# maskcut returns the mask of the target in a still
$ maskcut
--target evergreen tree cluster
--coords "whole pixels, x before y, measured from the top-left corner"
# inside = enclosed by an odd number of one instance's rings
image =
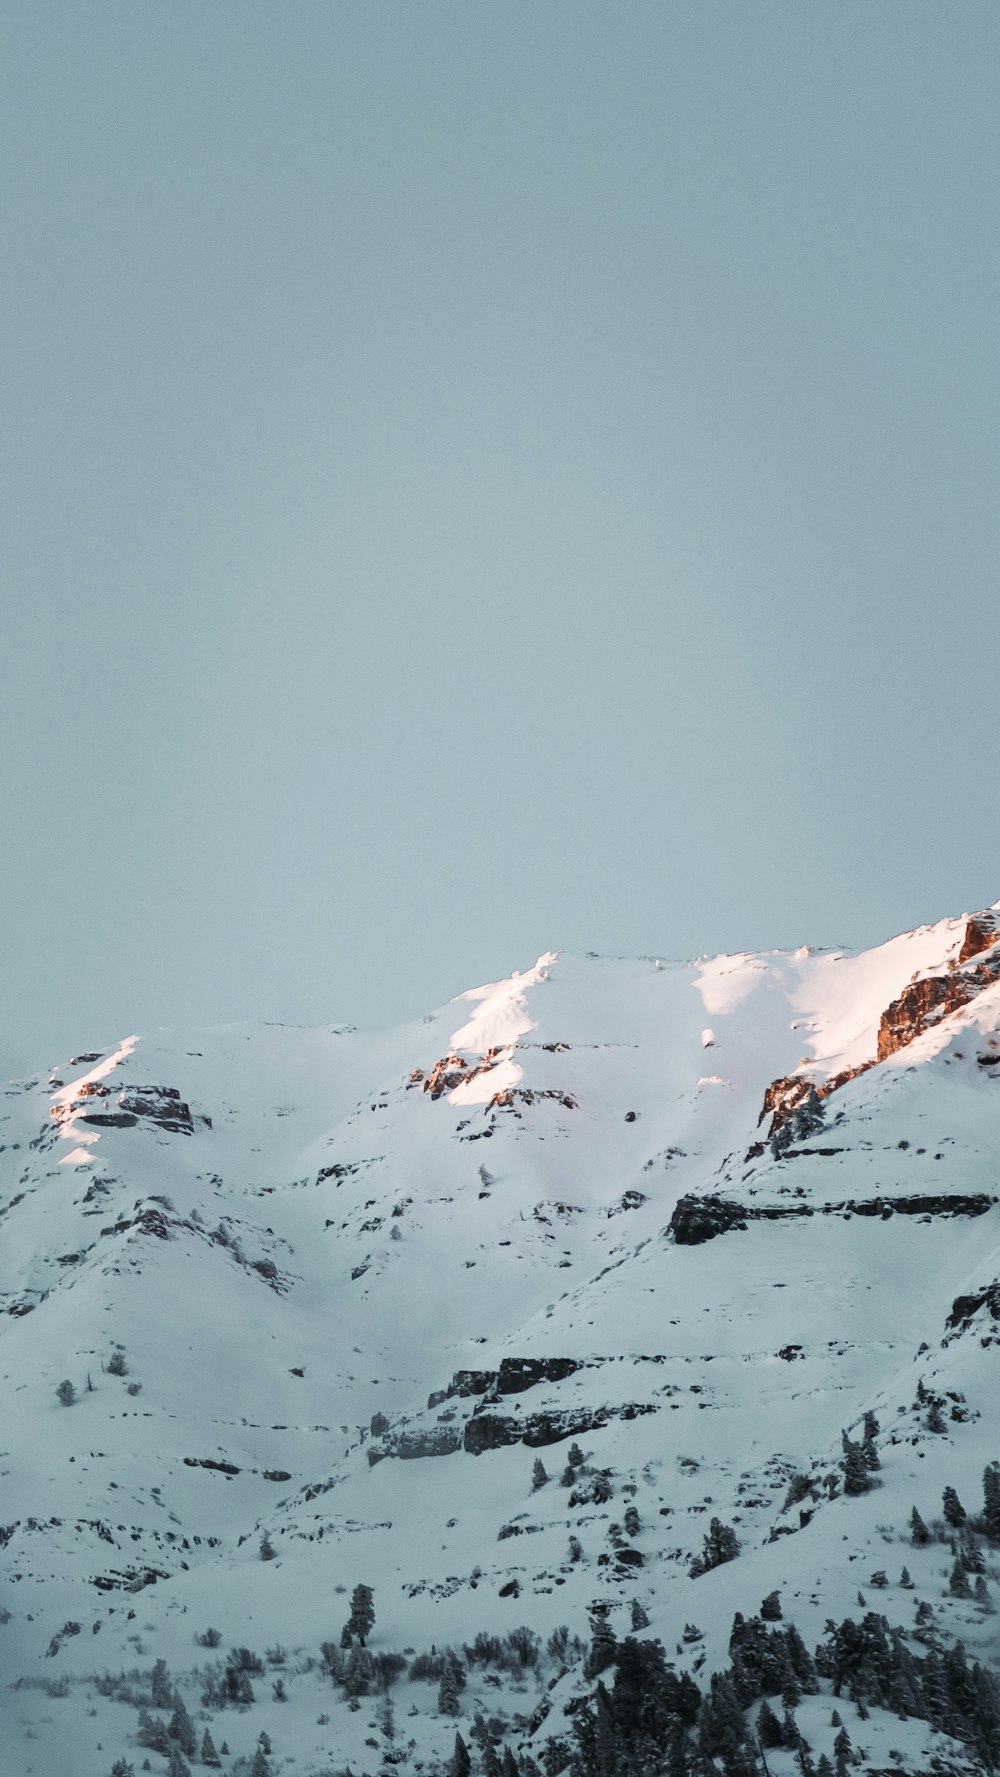
[[[817,1670],[833,1681],[834,1695],[845,1693],[860,1707],[878,1706],[903,1717],[925,1719],[942,1732],[969,1744],[990,1770],[1000,1763],[1000,1683],[992,1672],[977,1663],[970,1667],[961,1641],[945,1652],[932,1646],[921,1660],[907,1649],[904,1630],[890,1627],[885,1617],[868,1612],[860,1624],[848,1618],[838,1626],[828,1621],[826,1640],[817,1651]]]
[[[697,1686],[686,1676],[678,1676],[667,1667],[662,1646],[657,1640],[640,1642],[630,1637],[614,1648],[614,1680],[610,1688],[600,1680],[593,1698],[573,1715],[574,1748],[571,1765],[573,1777],[645,1777],[652,1772],[681,1773],[690,1769],[688,1743],[699,1712],[700,1695]]]
[[[711,1570],[736,1558],[740,1551],[740,1543],[732,1527],[723,1524],[716,1516],[711,1519],[709,1531],[705,1534],[702,1553],[694,1558],[689,1568],[689,1577],[696,1578]]]

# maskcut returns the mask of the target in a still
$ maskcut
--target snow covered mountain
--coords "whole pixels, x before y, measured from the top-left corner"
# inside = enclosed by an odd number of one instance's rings
[[[720,956],[687,964],[555,955],[390,1033],[260,1026],[127,1037],[4,1090],[0,1104],[0,1769],[5,1777],[107,1777],[115,1765],[178,1773],[217,1748],[223,1770],[297,1774],[474,1771],[579,1776],[803,1770],[979,1771],[1000,1761],[996,1592],[1000,1569],[1000,1428],[996,1421],[1000,1302],[1000,906],[903,934],[873,951]]]

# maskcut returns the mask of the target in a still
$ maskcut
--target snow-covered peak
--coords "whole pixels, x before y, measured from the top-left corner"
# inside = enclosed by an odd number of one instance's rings
[[[0,1096],[0,1375],[3,1381],[0,1662],[10,1689],[0,1689],[4,1777],[108,1777],[113,1755],[141,1765],[134,1706],[160,1657],[214,1739],[249,1759],[263,1730],[303,1777],[346,1767],[373,1777],[403,1749],[416,1775],[453,1756],[455,1720],[504,1719],[507,1743],[555,1776],[594,1678],[565,1651],[600,1618],[623,1637],[640,1618],[697,1685],[728,1665],[731,1622],[776,1591],[809,1649],[863,1597],[910,1633],[914,1600],[897,1578],[905,1562],[945,1649],[961,1636],[977,1659],[994,1657],[989,1605],[947,1578],[956,1557],[937,1536],[942,1488],[954,1485],[973,1515],[996,1446],[992,1410],[1000,1289],[1000,904],[903,935],[862,955],[801,949],[673,963],[546,953],[527,971],[469,991],[432,1018],[383,1033],[245,1026],[134,1037]],[[393,1693],[412,1732],[390,1741],[366,1705],[353,1711],[323,1648],[337,1645],[353,1586],[374,1587],[377,1651],[455,1649],[467,1682],[454,1717],[418,1674]],[[864,1728],[872,1768],[925,1770],[949,1743],[911,1711],[911,1727]],[[524,1626],[559,1650],[522,1669],[479,1667],[464,1649]],[[223,1693],[239,1651],[281,1647],[285,1658],[242,1705]],[[877,1418],[877,1485],[847,1491],[847,1450],[863,1438],[866,1411]],[[799,1715],[811,1744],[834,1755],[830,1697],[821,1687]],[[703,1564],[713,1518],[737,1541],[739,1558]],[[916,1549],[907,1524],[914,1504],[933,1531]],[[774,1777],[793,1777],[792,1756],[773,1749]],[[137,1672],[101,1692],[94,1672]]]

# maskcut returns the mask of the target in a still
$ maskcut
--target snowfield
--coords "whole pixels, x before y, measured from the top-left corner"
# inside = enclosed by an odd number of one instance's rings
[[[681,965],[546,953],[527,971],[471,991],[422,1021],[383,1033],[271,1026],[130,1035],[0,1091],[0,1777],[110,1777],[116,1764],[176,1774],[199,1765],[206,1730],[228,1772],[466,1774],[465,1754],[486,1777],[596,1777],[802,1771],[984,1771],[1000,1760],[990,1675],[997,1671],[1000,1520],[989,1504],[991,1465],[1000,1461],[1000,935],[997,908],[900,935],[871,953],[797,952],[708,958]],[[641,1650],[661,1642],[671,1702],[638,1751],[611,1718],[639,1722],[621,1644],[634,1634]],[[730,1638],[776,1593],[759,1633],[795,1629],[806,1651],[769,1682]],[[359,1584],[373,1590],[375,1627],[341,1639]],[[165,1751],[141,1742],[140,1709],[177,1729]],[[178,1691],[198,1741],[193,1754],[173,1713]],[[786,1744],[757,1722],[765,1696]],[[876,1651],[855,1656],[848,1618]],[[943,1515],[947,1487],[966,1516]]]

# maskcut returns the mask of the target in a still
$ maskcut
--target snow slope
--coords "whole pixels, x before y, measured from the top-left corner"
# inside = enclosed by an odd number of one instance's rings
[[[457,1719],[437,1711],[437,1686],[405,1678],[394,1688],[398,1731],[390,1741],[367,1698],[354,1710],[320,1667],[320,1644],[338,1641],[355,1584],[375,1588],[374,1650],[425,1650],[527,1626],[545,1640],[562,1624],[585,1641],[595,1603],[623,1636],[636,1600],[680,1673],[724,1669],[734,1611],[752,1614],[774,1589],[810,1647],[865,1594],[894,1622],[913,1623],[914,1601],[931,1600],[943,1637],[994,1663],[998,1633],[988,1605],[948,1591],[954,1551],[909,1544],[910,1508],[934,1521],[947,1483],[978,1511],[984,1467],[1000,1456],[994,1413],[1000,1243],[1000,946],[958,960],[970,927],[965,915],[903,935],[864,955],[802,951],[702,959],[689,965],[555,955],[390,1033],[260,1027],[128,1036],[0,1095],[0,1603],[0,1765],[5,1777],[104,1777],[118,1757],[166,1771],[165,1758],[136,1746],[136,1711],[93,1685],[94,1675],[134,1671],[137,1696],[162,1657],[194,1713],[239,1759],[270,1734],[272,1770],[379,1772],[389,1762],[432,1770],[451,1754]],[[509,1744],[539,1761],[567,1702],[591,1689],[581,1663],[546,1656],[515,1678],[470,1667],[459,1727],[481,1709],[509,1719]],[[874,1713],[863,1725],[871,1765],[920,1770],[959,1743]],[[242,1712],[199,1705],[207,1660],[284,1648]],[[878,1485],[852,1498],[841,1487],[841,1439],[869,1410],[880,1420]],[[931,1002],[896,1051],[874,1066],[882,1013],[918,980]],[[786,1126],[761,1110],[772,1081],[823,1085],[861,1069]],[[712,1517],[736,1530],[740,1558],[689,1578]],[[829,1701],[801,1703],[813,1748],[830,1752]],[[573,1441],[586,1459],[570,1486],[560,1484]],[[211,1625],[222,1637],[214,1657],[194,1641]],[[793,1475],[807,1490],[785,1505]]]

